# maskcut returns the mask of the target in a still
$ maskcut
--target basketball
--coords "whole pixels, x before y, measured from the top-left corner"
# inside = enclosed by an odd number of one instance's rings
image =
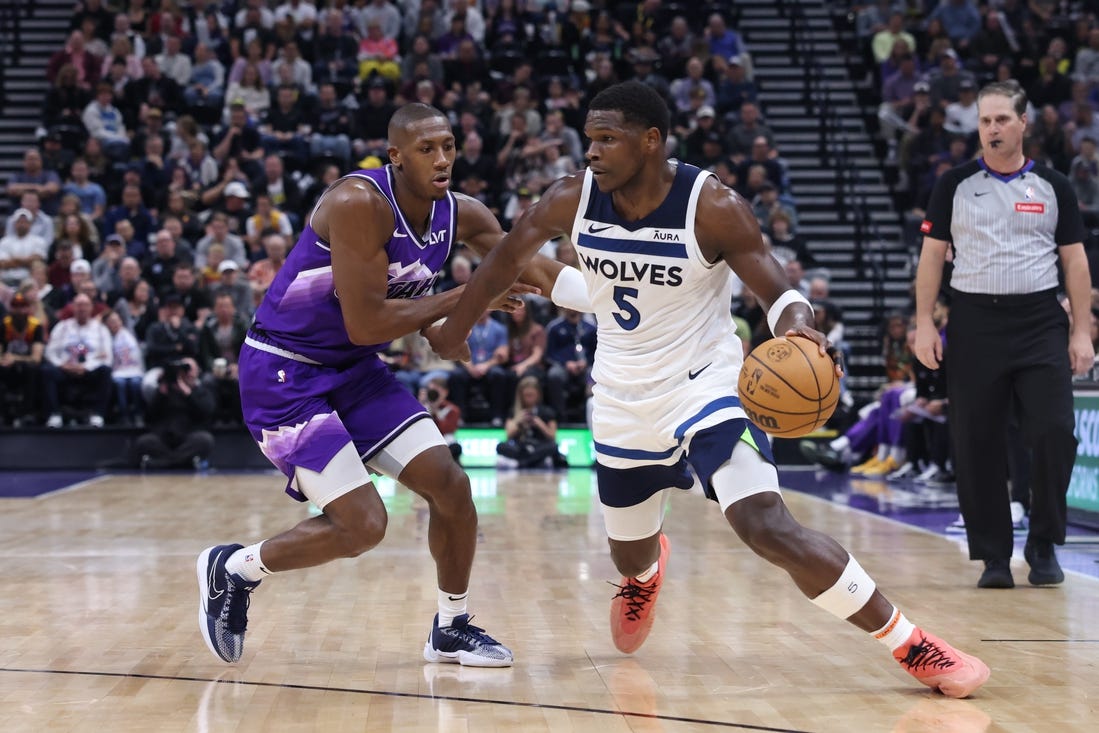
[[[822,426],[832,415],[838,402],[840,390],[834,362],[829,356],[820,354],[818,345],[810,339],[777,337],[760,344],[745,359],[739,378],[738,392],[743,408],[751,420],[764,431],[777,437],[792,438],[803,436]]]

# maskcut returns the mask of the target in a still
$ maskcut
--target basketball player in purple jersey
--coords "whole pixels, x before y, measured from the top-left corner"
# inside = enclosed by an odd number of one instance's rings
[[[263,452],[288,478],[286,492],[299,501],[311,500],[323,512],[274,537],[251,545],[223,544],[204,549],[197,561],[200,629],[210,650],[226,662],[236,662],[242,654],[249,595],[266,575],[360,555],[378,544],[386,532],[387,514],[366,467],[395,479],[426,499],[430,508],[429,547],[437,566],[438,610],[424,650],[426,660],[488,667],[512,665],[512,651],[469,622],[467,592],[476,541],[477,519],[467,476],[454,461],[444,439],[417,399],[393,377],[378,355],[391,340],[421,329],[450,312],[463,288],[435,295],[431,292],[456,240],[484,254],[504,236],[496,219],[481,203],[448,190],[456,143],[446,116],[430,106],[414,103],[398,109],[388,126],[390,164],[381,169],[355,172],[332,184],[315,206],[297,243],[258,309],[240,357],[240,382],[244,420]],[[531,284],[515,288],[491,306],[508,310],[517,306],[519,293],[554,291],[579,272],[542,257],[524,274]],[[564,306],[584,307],[583,301],[563,299]]]
[[[750,205],[709,173],[665,157],[669,112],[663,99],[646,84],[632,80],[603,90],[590,102],[586,125],[588,170],[557,180],[482,262],[447,321],[424,331],[436,352],[445,358],[464,357],[466,333],[487,304],[510,287],[542,242],[567,233],[577,247],[585,284],[598,324],[598,349],[595,356],[592,424],[600,498],[613,561],[624,577],[610,608],[614,645],[627,654],[639,648],[649,633],[670,550],[662,528],[666,498],[674,488],[690,489],[692,471],[742,541],[757,554],[786,571],[797,586],[815,605],[875,636],[909,675],[951,697],[966,697],[986,681],[990,673],[984,663],[915,626],[887,600],[856,560],[832,538],[797,523],[783,502],[768,439],[746,419],[735,391],[743,354],[729,313],[732,271],[768,306],[768,323],[773,333],[812,339],[825,351],[827,337],[812,328],[814,314],[807,300],[789,286],[787,277],[764,244]]]

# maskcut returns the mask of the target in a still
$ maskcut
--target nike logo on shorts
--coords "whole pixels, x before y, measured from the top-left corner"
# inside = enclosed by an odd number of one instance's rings
[[[695,371],[689,371],[688,376],[689,380],[693,380],[696,378],[710,366],[712,365],[712,362]]]

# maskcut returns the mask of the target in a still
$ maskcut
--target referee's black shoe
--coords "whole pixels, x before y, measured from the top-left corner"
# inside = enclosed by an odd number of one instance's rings
[[[992,559],[990,560],[985,560],[985,569],[980,578],[977,584],[978,588],[1013,588],[1015,584],[1010,567],[1010,561],[1005,559]]]
[[[1055,585],[1064,582],[1064,574],[1058,562],[1052,543],[1045,541],[1028,539],[1024,549],[1024,557],[1031,568],[1028,577],[1028,582],[1033,585]]]

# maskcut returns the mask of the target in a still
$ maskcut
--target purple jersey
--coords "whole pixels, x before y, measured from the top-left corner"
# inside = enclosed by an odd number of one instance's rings
[[[352,344],[346,331],[338,298],[334,288],[330,247],[308,224],[274,280],[256,314],[252,332],[260,340],[316,363],[327,365],[342,365],[385,350],[387,343],[362,346]],[[387,299],[416,298],[430,294],[450,253],[456,230],[457,203],[452,193],[434,203],[428,230],[423,238],[410,226],[396,202],[391,165],[381,169],[361,170],[348,174],[370,181],[392,206],[395,228],[385,247],[389,262]]]

